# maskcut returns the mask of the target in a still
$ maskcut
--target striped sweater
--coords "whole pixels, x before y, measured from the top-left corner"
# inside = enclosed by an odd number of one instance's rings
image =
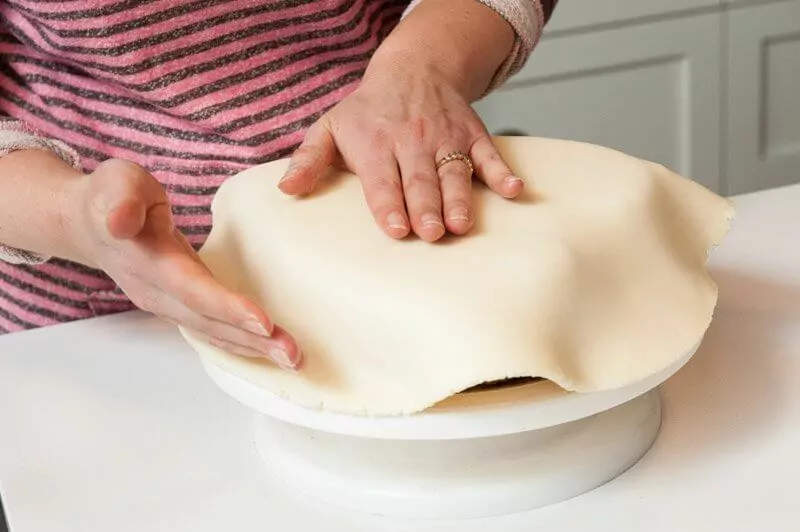
[[[216,190],[225,179],[248,167],[291,155],[310,125],[356,87],[374,50],[417,1],[391,0],[0,0],[0,155],[21,147],[50,149],[88,173],[109,157],[129,159],[148,169],[167,189],[178,227],[194,245],[201,246],[211,227],[210,203]],[[132,309],[132,304],[110,278],[101,272],[59,259],[40,261],[22,251],[0,246],[0,314],[0,334]],[[517,38],[513,52],[499,72],[493,88],[520,69],[534,47],[556,0],[478,0],[497,11],[513,25]]]

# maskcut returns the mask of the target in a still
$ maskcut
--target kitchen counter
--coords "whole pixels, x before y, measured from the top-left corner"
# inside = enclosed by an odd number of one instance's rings
[[[217,389],[173,327],[137,312],[0,337],[0,490],[12,532],[245,531],[310,532],[425,532],[644,531],[795,531],[800,527],[800,271],[800,185],[735,198],[739,211],[730,236],[712,257],[712,270],[721,290],[719,311],[702,347],[691,362],[663,386],[664,424],[656,444],[644,459],[621,477],[585,495],[529,513],[460,523],[409,523],[350,513],[291,494],[265,477],[253,443],[253,413]]]

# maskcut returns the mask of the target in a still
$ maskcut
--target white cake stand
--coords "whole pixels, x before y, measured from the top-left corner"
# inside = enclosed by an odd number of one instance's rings
[[[486,517],[530,510],[577,496],[608,482],[635,464],[652,446],[661,425],[661,406],[657,387],[675,373],[694,355],[696,347],[669,368],[624,388],[589,394],[567,393],[546,380],[504,388],[459,394],[424,412],[411,416],[379,418],[348,416],[302,408],[221,369],[204,358],[204,367],[214,382],[237,400],[257,411],[254,440],[269,473],[295,489],[319,500],[351,510],[409,519],[456,519]]]

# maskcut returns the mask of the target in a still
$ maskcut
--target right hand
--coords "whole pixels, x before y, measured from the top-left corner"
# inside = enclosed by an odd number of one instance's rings
[[[122,160],[109,160],[99,165],[94,172],[81,179],[80,203],[76,218],[78,233],[77,251],[90,263],[106,272],[120,287],[136,306],[174,324],[183,326],[211,344],[230,352],[244,356],[265,357],[288,369],[298,369],[302,355],[294,339],[285,331],[273,324],[263,309],[243,296],[229,290],[216,281],[189,243],[174,224],[167,195],[158,181],[138,165]]]

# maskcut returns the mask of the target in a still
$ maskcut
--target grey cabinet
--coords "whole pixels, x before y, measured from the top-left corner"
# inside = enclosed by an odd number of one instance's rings
[[[601,1],[593,0],[559,0],[559,4],[552,19],[548,25],[548,33],[555,34],[567,31],[601,25],[616,25],[622,22],[634,21],[642,19],[688,13],[695,13],[719,7],[721,0],[605,0]]]
[[[567,38],[544,41],[524,70],[503,89],[474,106],[493,134],[511,128],[528,135],[567,138],[609,146],[665,165],[712,188],[718,188],[719,170],[719,96],[720,62],[719,53],[720,25],[717,16],[707,15],[685,20],[672,20],[614,30],[594,32]]]
[[[665,165],[723,194],[733,194],[800,182],[800,0],[617,0],[605,2],[562,0],[546,36],[524,70],[500,90],[474,105],[492,133],[512,130],[524,134],[582,140],[612,147]]]
[[[727,154],[725,167],[730,193],[739,193],[800,182],[800,2],[792,1],[732,9],[727,15],[729,22],[729,47],[726,148]]]

